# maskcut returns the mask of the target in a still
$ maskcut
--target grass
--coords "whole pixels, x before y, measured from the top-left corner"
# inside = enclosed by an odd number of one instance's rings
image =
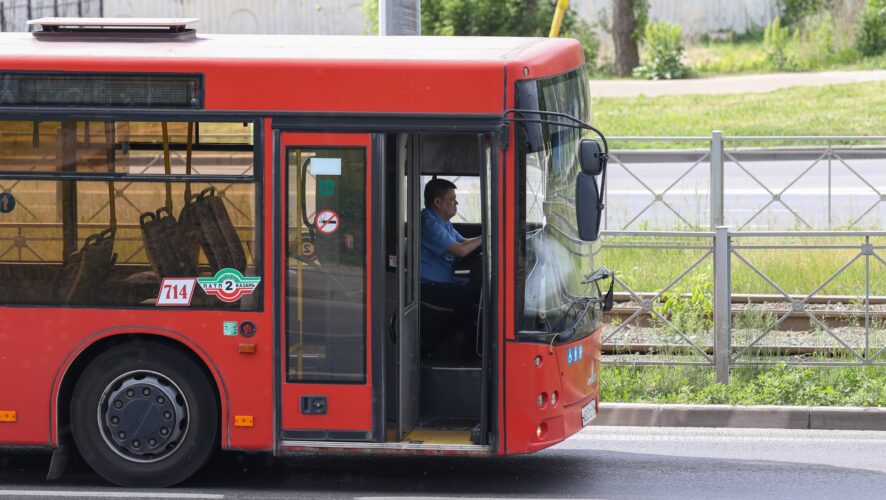
[[[886,109],[886,82],[870,82],[866,83],[788,88],[766,93],[747,93],[716,95],[688,95],[652,97],[641,96],[629,98],[592,98],[593,123],[609,136],[710,136],[713,130],[722,130],[725,136],[750,135],[805,135],[822,136],[845,135],[877,135],[886,132],[886,113],[879,113],[874,110]],[[698,144],[673,143],[630,143],[630,148],[675,148],[698,147]],[[591,81],[591,93],[593,97],[595,83]],[[619,147],[628,146],[620,142]]]
[[[774,71],[767,58],[761,41],[746,40],[732,43],[726,42],[712,42],[691,46],[686,51],[685,62],[695,76],[708,77],[737,74],[769,73]],[[827,50],[820,50],[810,44],[800,44],[795,50],[795,71],[862,70],[881,69],[886,67],[886,54],[870,57],[861,57],[855,49],[845,45]]]
[[[781,248],[777,249],[737,249],[738,253],[746,259],[789,294],[808,294],[843,266],[860,253],[860,249],[814,249]],[[704,254],[703,250],[688,250],[641,248],[604,248],[599,260],[602,264],[618,273],[619,278],[636,291],[655,291],[661,289]],[[864,296],[865,261],[861,257],[818,293],[821,295],[839,295]],[[779,294],[776,290],[738,257],[732,256],[732,293],[763,294]],[[740,245],[862,245],[863,237],[831,237],[827,238],[781,238],[777,239],[743,238],[732,243]],[[633,243],[650,244],[705,245],[705,241],[691,238],[679,239],[644,238],[640,241],[629,237],[606,237],[604,245]],[[886,266],[871,258],[870,288],[872,295],[886,295]],[[690,283],[695,275],[712,276],[712,258],[708,257],[680,283]],[[884,244],[883,238],[871,238],[875,246]],[[883,250],[875,250],[878,255],[884,256]]]
[[[886,367],[873,366],[863,367],[797,367],[781,364],[773,366],[741,368],[733,369],[730,375],[730,385],[716,384],[714,371],[707,367],[685,366],[647,367],[638,368],[619,365],[604,365],[601,375],[601,400],[612,402],[634,402],[678,404],[795,405],[826,406],[886,406]]]

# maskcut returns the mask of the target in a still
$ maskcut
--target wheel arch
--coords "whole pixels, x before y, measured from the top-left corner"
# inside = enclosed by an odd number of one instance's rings
[[[227,447],[229,426],[228,418],[229,398],[226,386],[218,368],[206,352],[183,335],[175,331],[150,328],[126,329],[117,328],[109,331],[98,332],[83,341],[71,351],[59,369],[53,383],[50,405],[50,444],[57,447],[70,436],[70,405],[76,383],[88,365],[101,354],[109,350],[122,345],[143,342],[151,342],[165,345],[178,350],[191,359],[207,378],[214,390],[214,396],[219,412],[219,442],[223,447]]]

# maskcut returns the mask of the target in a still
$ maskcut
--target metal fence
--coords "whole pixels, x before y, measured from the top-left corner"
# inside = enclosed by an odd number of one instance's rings
[[[602,263],[616,271],[620,316],[612,316],[603,337],[609,363],[684,364],[716,367],[719,381],[727,383],[730,367],[781,362],[808,365],[886,365],[886,288],[886,232],[881,231],[886,214],[886,137],[726,137],[716,131],[709,137],[643,138],[613,138],[601,253]],[[788,322],[807,321],[806,331],[786,331]],[[620,147],[645,142],[643,150]],[[650,149],[650,144],[683,147]]]
[[[14,32],[31,31],[26,21],[45,17],[104,17],[104,0],[1,0],[0,5],[0,32]]]
[[[726,137],[716,130],[710,137],[616,137],[609,139],[612,144],[604,226],[606,230],[675,229],[704,230],[726,225],[740,229],[801,229],[808,230],[886,228],[886,136],[844,136],[812,137],[806,136]],[[629,148],[643,144],[643,148]]]

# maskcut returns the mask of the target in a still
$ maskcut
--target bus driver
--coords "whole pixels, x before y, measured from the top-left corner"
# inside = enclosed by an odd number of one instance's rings
[[[420,269],[422,301],[454,310],[461,330],[468,339],[474,338],[474,307],[479,301],[481,271],[472,269],[471,279],[454,275],[456,258],[463,259],[479,248],[482,242],[481,237],[465,238],[454,228],[450,221],[457,214],[456,185],[445,179],[432,179],[426,185],[424,191],[425,208],[421,211],[421,244]],[[473,352],[473,341],[464,345]],[[478,258],[477,263],[482,264]]]

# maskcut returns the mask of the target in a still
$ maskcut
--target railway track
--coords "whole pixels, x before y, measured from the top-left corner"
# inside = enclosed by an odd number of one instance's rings
[[[815,296],[802,303],[802,309],[795,309],[794,304],[798,304],[806,296],[792,296],[793,303],[780,295],[745,295],[734,294],[732,305],[733,325],[737,316],[752,310],[758,317],[762,315],[769,316],[774,321],[786,316],[776,329],[778,335],[772,334],[777,345],[772,345],[772,338],[762,345],[755,345],[751,350],[754,354],[766,356],[790,356],[805,355],[836,356],[846,354],[846,348],[839,346],[802,345],[811,333],[821,328],[810,318],[809,313],[830,329],[850,327],[863,330],[865,326],[865,304],[852,296]],[[646,335],[640,333],[631,335],[632,339],[625,342],[613,341],[602,346],[603,353],[608,355],[629,354],[659,354],[664,353],[683,354],[698,353],[698,349],[713,355],[713,346],[698,345],[697,349],[682,342],[672,343],[655,342],[662,335]],[[660,324],[649,310],[650,303],[637,302],[635,297],[625,293],[616,293],[614,309],[604,315],[604,322],[609,326],[607,331],[612,331],[612,326],[622,324],[630,320],[630,328],[641,330],[661,330]],[[869,300],[868,320],[880,330],[886,330],[886,296],[872,296]],[[644,301],[653,298],[654,293],[637,294]],[[733,353],[739,353],[743,346],[732,346]]]

